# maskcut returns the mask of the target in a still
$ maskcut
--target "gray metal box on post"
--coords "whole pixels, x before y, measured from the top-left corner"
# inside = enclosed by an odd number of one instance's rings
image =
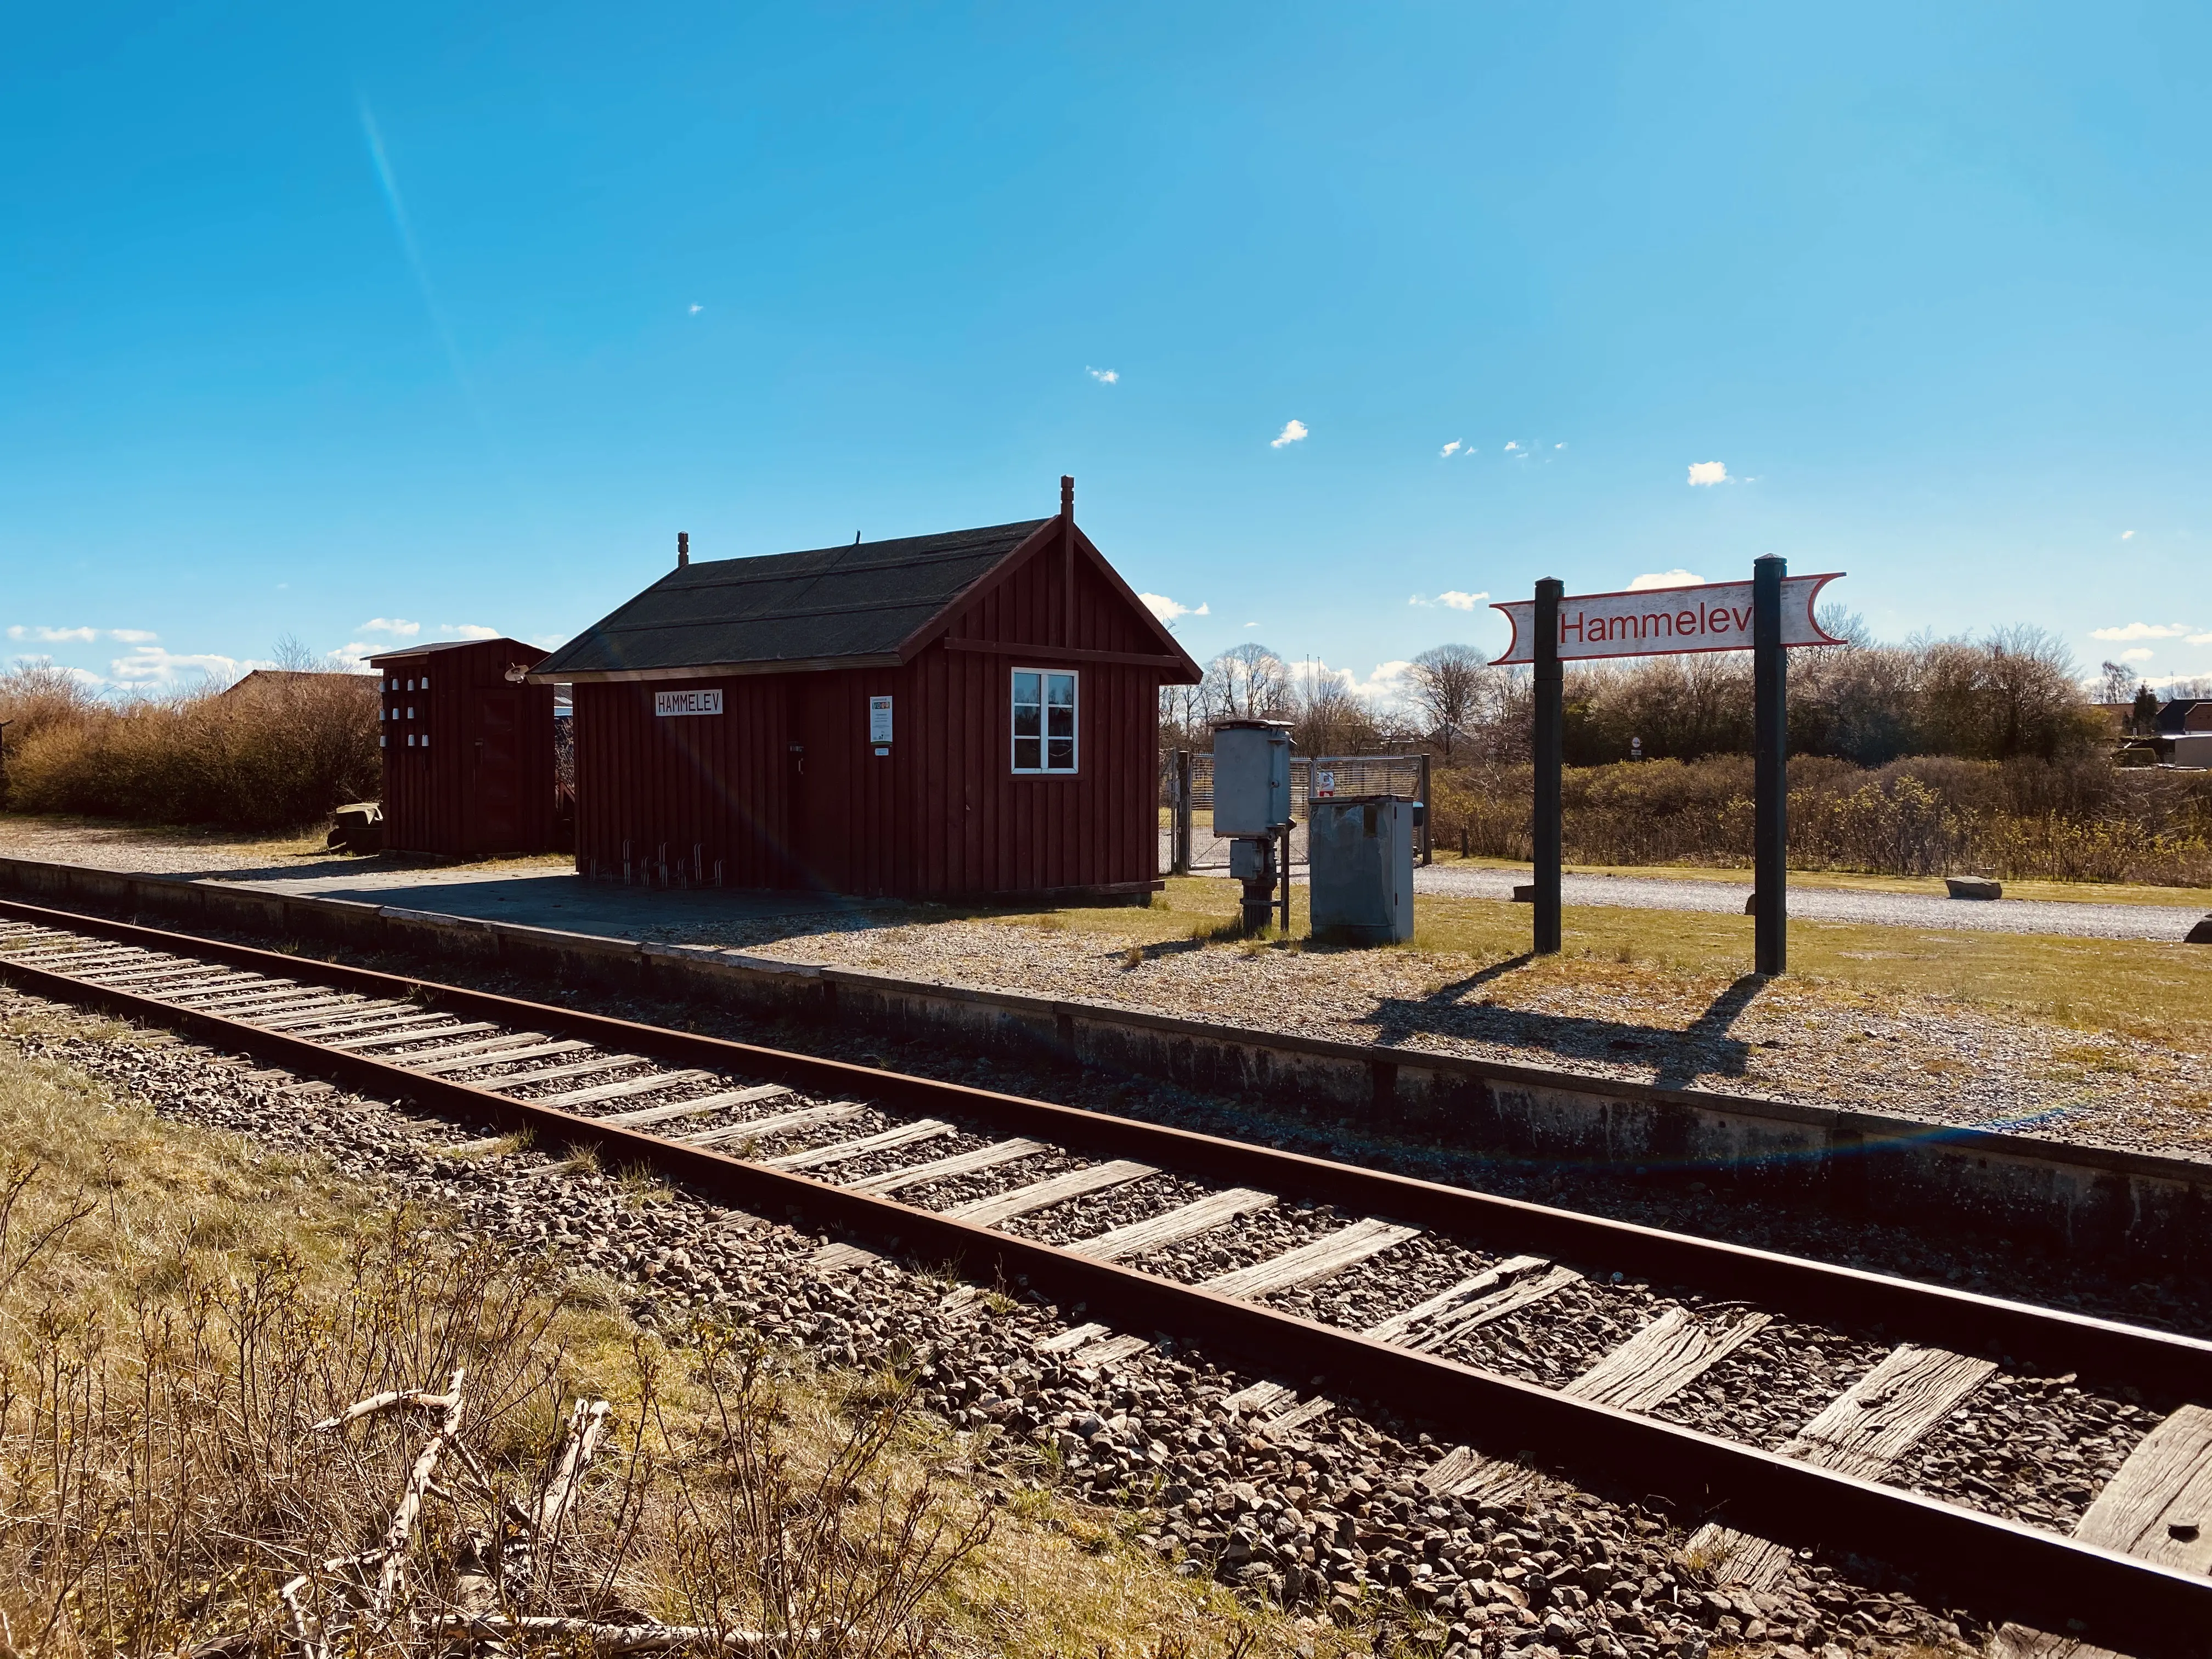
[[[1220,722],[1213,727],[1212,787],[1214,836],[1225,838],[1265,837],[1291,820],[1290,727],[1285,722],[1248,720]]]
[[[1414,800],[1392,796],[1366,796],[1317,799],[1310,804],[1308,826],[1311,929],[1314,935],[1355,944],[1373,945],[1405,941],[1413,934]]]

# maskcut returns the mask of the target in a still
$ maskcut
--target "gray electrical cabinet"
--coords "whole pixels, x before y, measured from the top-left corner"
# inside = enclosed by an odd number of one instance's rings
[[[1311,928],[1315,936],[1366,945],[1405,941],[1413,934],[1414,800],[1391,795],[1321,799],[1310,802],[1308,824]]]
[[[1227,838],[1264,836],[1291,821],[1291,731],[1285,722],[1252,720],[1221,722],[1213,728],[1212,782],[1214,835]]]

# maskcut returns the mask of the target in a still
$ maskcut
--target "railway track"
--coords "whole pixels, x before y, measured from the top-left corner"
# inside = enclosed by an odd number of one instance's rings
[[[1771,1585],[1802,1547],[1828,1547],[1928,1572],[2008,1626],[2005,1642],[2020,1655],[2092,1643],[2137,1653],[2206,1651],[2212,1612],[2212,1343],[1634,1225],[982,1090],[20,903],[0,902],[0,973],[21,989],[171,1027],[216,1045],[544,1148],[590,1150],[757,1213],[798,1216],[843,1238],[817,1255],[824,1273],[866,1260],[870,1247],[958,1265],[974,1281],[1020,1280],[1085,1318],[1053,1341],[1077,1365],[1110,1369],[1169,1336],[1261,1377],[1236,1400],[1286,1443],[1347,1396],[1439,1425],[1456,1442],[1425,1476],[1432,1492],[1501,1502],[1528,1489],[1539,1466],[1712,1516],[1689,1550],[1723,1584]],[[2044,1505],[2042,1526],[1924,1492],[1926,1447],[2022,1377],[2063,1374],[2158,1399],[2163,1413],[2095,1492]],[[1755,1379],[1803,1425],[1771,1447],[1713,1402]],[[1769,1364],[1796,1352],[1829,1358],[1785,1379]]]

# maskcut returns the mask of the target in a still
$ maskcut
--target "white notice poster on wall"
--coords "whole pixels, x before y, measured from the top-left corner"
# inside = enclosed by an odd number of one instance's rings
[[[889,745],[893,740],[893,698],[890,696],[875,696],[869,698],[869,744],[878,745]]]
[[[723,712],[723,693],[720,688],[678,691],[663,691],[655,693],[655,713],[657,717],[701,715],[720,715]]]

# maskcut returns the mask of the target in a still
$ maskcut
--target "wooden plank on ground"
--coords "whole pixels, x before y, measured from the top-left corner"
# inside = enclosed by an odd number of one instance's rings
[[[987,1226],[1062,1203],[1080,1196],[1135,1181],[1158,1173],[1156,1168],[1130,1160],[1114,1160],[1066,1172],[989,1197],[969,1200],[943,1212],[945,1215]]]
[[[1571,1396],[1630,1411],[1646,1412],[1675,1395],[1771,1322],[1770,1315],[1753,1312],[1733,1321],[1703,1321],[1677,1305],[1668,1310],[1595,1363],[1562,1390]]]
[[[1151,1351],[1154,1346],[1149,1338],[1133,1335],[1123,1335],[1107,1339],[1079,1350],[1073,1357],[1072,1363],[1079,1369],[1094,1370],[1117,1364],[1139,1354]]]
[[[594,1121],[626,1127],[637,1127],[792,1095],[794,1091],[781,1085],[765,1085],[714,1094],[672,1104],[639,1109],[606,1115]]]
[[[1548,1267],[1549,1263],[1542,1257],[1521,1255],[1504,1259],[1486,1270],[1455,1284],[1440,1294],[1368,1328],[1363,1334],[1373,1340],[1396,1344],[1423,1322],[1492,1292],[1502,1285]]]
[[[860,1103],[835,1103],[803,1108],[763,1118],[714,1128],[679,1138],[686,1146],[706,1146],[764,1139],[798,1129],[844,1121],[869,1109]]]
[[[1900,1345],[1850,1389],[1830,1403],[1782,1449],[1782,1455],[1864,1480],[1875,1480],[1984,1383],[1996,1370],[1995,1363],[1943,1350]],[[1719,1581],[1762,1590],[1778,1583],[1792,1557],[1787,1547],[1711,1522],[1692,1535],[1685,1554],[1704,1564]]]
[[[1257,1413],[1264,1414],[1295,1399],[1295,1389],[1271,1381],[1263,1380],[1249,1385],[1229,1395],[1221,1401],[1222,1407],[1238,1413]]]
[[[1702,1321],[1677,1305],[1668,1309],[1560,1390],[1569,1396],[1632,1411],[1648,1412],[1679,1393],[1771,1322],[1770,1315],[1750,1312],[1733,1320]],[[1463,1448],[1468,1455],[1449,1473],[1449,1486],[1431,1486],[1431,1491],[1501,1504],[1526,1495],[1539,1481],[1536,1471],[1507,1459],[1484,1457]]]
[[[762,1160],[767,1167],[791,1170],[820,1167],[940,1137],[955,1132],[951,1123],[925,1118],[852,1140]]]
[[[112,988],[143,987],[159,982],[189,979],[204,986],[241,986],[258,981],[259,975],[240,974],[205,963],[173,959],[155,962],[129,972],[104,973],[94,977],[94,982]]]
[[[1017,1138],[922,1164],[884,1172],[848,1183],[854,1191],[884,1194],[936,1181],[974,1173],[1017,1160],[1046,1150],[1042,1143]]]
[[[493,1039],[485,1042],[461,1043],[421,1056],[412,1054],[395,1057],[392,1062],[418,1074],[428,1075],[490,1068],[534,1059],[549,1058],[589,1050],[593,1045],[575,1040],[530,1043],[516,1047],[504,1039]]]
[[[1271,1206],[1279,1201],[1276,1195],[1255,1189],[1232,1188],[1064,1247],[1073,1254],[1095,1260],[1118,1261],[1166,1247],[1209,1231],[1245,1214]]]
[[[1497,1322],[1545,1299],[1583,1278],[1576,1270],[1554,1266],[1468,1302],[1462,1303],[1434,1317],[1400,1344],[1420,1352],[1434,1352],[1482,1327]]]
[[[412,1013],[380,1012],[373,1013],[347,1014],[342,1018],[326,1015],[306,1022],[290,1021],[272,1024],[257,1019],[250,1023],[272,1030],[285,1029],[301,1039],[320,1042],[327,1037],[388,1034],[404,1027],[438,1026],[450,1016],[432,1012]]]
[[[2073,1530],[2075,1540],[2182,1571],[2212,1575],[2212,1410],[2187,1404],[2161,1422],[2136,1448],[2096,1498]],[[2118,1656],[2072,1638],[2012,1623],[2002,1626],[1990,1646],[1992,1659],[2119,1659]]]
[[[614,1083],[530,1097],[530,1103],[566,1108],[640,1094],[685,1084],[709,1080],[714,1074],[696,1069],[681,1069]],[[509,1080],[508,1087],[529,1081],[526,1079]]]
[[[525,1084],[538,1085],[651,1064],[639,1055],[601,1054],[582,1060],[559,1066],[529,1071],[479,1080],[477,1086],[501,1089],[512,1085]],[[505,1066],[520,1062],[501,1054],[480,1063],[488,1066]],[[576,1047],[587,1048],[590,1045],[579,1043]]]
[[[1056,1354],[1072,1352],[1109,1334],[1111,1328],[1103,1323],[1085,1322],[1042,1339],[1033,1345],[1035,1352],[1042,1354]]]
[[[1262,1261],[1234,1269],[1203,1281],[1200,1288],[1228,1297],[1256,1297],[1320,1283],[1419,1234],[1421,1229],[1369,1218],[1357,1221],[1334,1232]]]
[[[477,1022],[427,1030],[374,1034],[326,1042],[323,1046],[339,1051],[357,1051],[500,1031],[500,1028],[489,1023]],[[491,1040],[495,1042],[538,1041],[543,1033],[505,1033]],[[453,1048],[424,1051],[424,1058],[456,1052]],[[395,1063],[404,1063],[416,1056],[395,1057]]]

